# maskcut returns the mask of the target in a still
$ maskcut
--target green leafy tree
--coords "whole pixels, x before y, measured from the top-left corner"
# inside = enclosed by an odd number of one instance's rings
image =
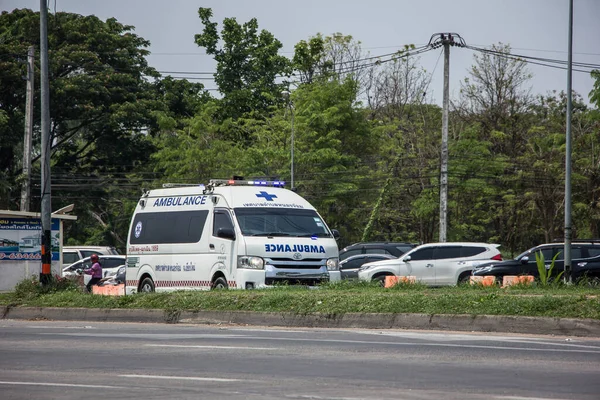
[[[162,131],[172,131],[177,128],[182,128],[182,121],[196,115],[212,99],[205,89],[203,84],[190,82],[183,79],[175,79],[170,76],[167,76],[161,79],[157,79],[153,85],[157,102],[164,106],[155,111],[154,116],[159,129]]]
[[[312,83],[318,78],[326,77],[332,73],[333,67],[332,62],[326,59],[325,39],[320,33],[307,41],[303,40],[296,44],[293,59],[293,69],[299,73],[301,83]]]
[[[113,18],[103,21],[96,17],[67,13],[57,13],[48,15],[48,29],[52,182],[53,209],[75,202],[79,222],[68,225],[66,236],[78,242],[86,242],[92,237],[104,239],[102,244],[123,245],[123,225],[129,222],[116,222],[116,216],[123,211],[121,199],[130,196],[131,182],[129,174],[146,162],[153,149],[146,135],[158,126],[153,112],[167,109],[157,98],[156,92],[147,77],[159,78],[155,70],[147,65],[146,58],[149,42],[132,33],[133,27],[121,24]],[[20,173],[23,130],[23,118],[25,85],[22,79],[24,68],[20,61],[29,46],[39,44],[39,13],[24,9],[0,14],[0,57],[3,72],[0,76],[0,108],[7,121],[2,126],[1,152],[3,156],[1,169],[5,179],[13,184],[2,195],[0,203],[9,209],[15,206],[21,188],[14,181]],[[34,172],[39,170],[39,110],[36,109],[34,125]],[[32,210],[38,207],[39,198],[33,193]],[[39,70],[36,66],[35,81],[39,82]],[[39,100],[39,83],[35,95]]]
[[[474,63],[469,71],[469,75],[461,85],[461,97],[457,105],[458,111],[465,117],[480,124],[486,140],[491,140],[494,145],[493,150],[511,155],[516,155],[523,151],[526,142],[525,133],[528,127],[524,125],[523,117],[532,101],[528,84],[533,75],[528,70],[525,62],[508,56],[511,49],[509,45],[499,43],[490,49],[492,53],[474,54]]]
[[[211,8],[200,8],[198,12],[201,21],[204,27],[203,32],[194,36],[196,44],[206,49],[207,54],[213,55],[217,63],[217,71],[215,75],[215,81],[223,97],[221,101],[222,109],[219,114],[221,119],[231,118],[235,120],[249,113],[254,113],[258,116],[265,116],[272,107],[282,103],[281,93],[287,86],[282,83],[277,83],[277,78],[286,75],[289,71],[291,62],[285,57],[278,54],[283,45],[269,32],[265,30],[258,31],[258,21],[254,18],[241,25],[233,18],[224,18],[223,25],[220,35],[217,30],[217,23],[211,22],[212,12]],[[223,43],[222,47],[217,47],[220,39]]]
[[[357,100],[358,88],[357,81],[347,77],[343,82],[335,79],[300,86],[293,94],[293,100],[295,116],[296,150],[296,183],[299,193],[311,201],[325,216],[330,225],[340,230],[345,240],[359,241],[374,198],[368,190],[373,187],[372,179],[372,169],[381,143],[377,131],[373,131],[364,111]]]

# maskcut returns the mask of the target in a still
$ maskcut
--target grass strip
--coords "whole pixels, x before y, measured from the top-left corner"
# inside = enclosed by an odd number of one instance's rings
[[[118,297],[100,296],[82,293],[78,288],[69,288],[62,290],[43,292],[16,291],[12,293],[0,294],[0,305],[50,307],[128,308],[133,309],[162,309],[174,311],[231,311],[290,312],[300,314],[323,313],[329,314],[360,313],[407,313],[529,316],[600,319],[600,290],[583,286],[571,285],[557,285],[549,287],[536,287],[518,286],[507,288],[468,286],[436,288],[408,284],[386,289],[369,284],[342,283],[326,285],[315,290],[292,286],[261,290],[186,291],[164,293],[138,294]]]

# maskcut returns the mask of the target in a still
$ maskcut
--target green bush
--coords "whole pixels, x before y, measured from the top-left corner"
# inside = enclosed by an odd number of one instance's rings
[[[44,294],[53,293],[64,291],[69,291],[78,290],[78,286],[73,280],[56,275],[50,277],[48,284],[42,284],[37,277],[33,276],[31,278],[20,281],[16,286],[14,292],[15,297],[21,299],[30,299]]]

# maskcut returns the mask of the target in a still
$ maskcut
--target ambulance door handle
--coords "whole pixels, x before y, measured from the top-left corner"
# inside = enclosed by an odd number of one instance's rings
[[[212,250],[216,249],[215,248],[214,244],[209,244],[209,248]]]

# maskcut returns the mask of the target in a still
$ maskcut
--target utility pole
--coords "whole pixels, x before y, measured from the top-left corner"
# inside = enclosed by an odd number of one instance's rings
[[[34,47],[30,46],[28,50],[27,72],[26,99],[25,122],[25,130],[23,154],[23,171],[24,179],[22,187],[20,209],[22,211],[29,211],[30,195],[31,167],[31,151],[32,143],[33,121],[34,82]]]
[[[294,140],[294,106],[290,99],[291,122],[291,190],[295,192],[294,179],[294,149],[295,145]]]
[[[439,228],[439,242],[446,242],[447,236],[447,209],[448,187],[448,129],[449,107],[449,73],[450,43],[452,39],[451,33],[447,35],[442,35],[442,41],[444,48],[444,72],[443,95],[442,133],[441,154],[440,179],[440,205]]]
[[[51,279],[51,260],[52,256],[51,247],[51,181],[50,166],[51,146],[49,130],[50,126],[49,103],[48,49],[47,38],[47,0],[40,0],[40,34],[41,96],[41,208],[42,236],[42,267],[40,277],[41,284],[48,284]]]
[[[436,33],[431,37],[428,45],[434,48],[444,46],[444,72],[443,95],[442,132],[441,152],[440,173],[440,198],[439,233],[439,242],[447,242],[447,215],[448,193],[448,145],[449,113],[449,74],[450,46],[458,46],[463,47],[467,45],[459,34],[455,33]]]
[[[292,94],[287,90],[282,92],[283,99],[285,99],[290,109],[291,115],[291,166],[290,170],[291,176],[291,190],[295,192],[294,181],[294,124],[294,106],[290,96]]]
[[[572,97],[572,53],[573,31],[573,0],[569,0],[568,47],[567,92],[566,135],[566,146],[565,169],[565,217],[564,240],[564,281],[569,283],[571,272],[571,237],[572,233],[571,210],[571,155],[572,151],[571,144]]]

